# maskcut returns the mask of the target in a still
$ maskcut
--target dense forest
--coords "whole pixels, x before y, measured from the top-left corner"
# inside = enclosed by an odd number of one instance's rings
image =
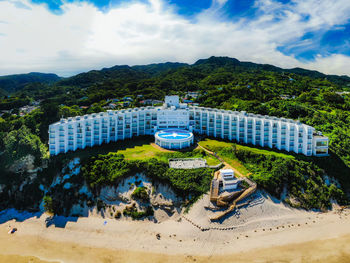
[[[12,75],[4,76],[0,76],[0,95],[8,95],[20,90],[30,83],[37,83],[52,84],[56,82],[61,79],[60,77],[55,74],[51,74],[32,72],[33,73],[23,74]]]
[[[202,59],[191,65],[180,63],[166,63],[141,66],[116,66],[92,71],[67,78],[60,78],[55,75],[50,75],[43,78],[25,78],[24,75],[0,77],[1,98],[0,103],[0,160],[2,169],[6,169],[17,160],[29,153],[34,153],[36,165],[48,161],[47,149],[48,125],[64,117],[74,116],[106,110],[112,98],[120,100],[127,96],[134,100],[127,107],[140,106],[142,101],[148,99],[161,99],[170,94],[177,94],[184,98],[189,91],[198,91],[199,97],[190,99],[195,103],[204,106],[250,112],[294,119],[298,119],[322,132],[330,139],[330,156],[321,160],[316,158],[305,160],[318,166],[317,174],[322,174],[319,168],[339,180],[344,190],[349,193],[350,186],[350,78],[346,76],[325,75],[319,72],[300,69],[283,69],[270,65],[264,65],[247,62],[241,62],[233,58],[221,57],[213,57],[206,59]],[[40,104],[31,113],[21,114],[21,106]],[[291,161],[284,163],[280,166],[287,166],[295,170],[295,162]],[[261,164],[261,174],[269,173],[269,169]],[[118,109],[127,106],[117,102],[114,108]],[[8,181],[4,171],[0,183]],[[248,165],[252,161],[251,157],[243,159]],[[275,167],[270,174],[279,174]],[[95,184],[90,175],[90,183]],[[274,186],[265,185],[267,189]]]

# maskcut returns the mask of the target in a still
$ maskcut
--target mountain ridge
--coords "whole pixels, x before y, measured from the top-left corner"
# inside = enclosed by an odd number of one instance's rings
[[[269,64],[261,64],[252,62],[240,61],[236,58],[211,56],[211,57],[204,59],[198,59],[195,63],[191,64],[177,62],[155,63],[144,65],[129,66],[127,65],[118,65],[108,68],[103,68],[100,70],[93,70],[81,73],[59,81],[59,84],[77,84],[77,78],[88,77],[92,74],[99,74],[103,78],[116,74],[115,71],[118,71],[118,77],[127,71],[133,74],[137,73],[138,74],[142,73],[150,77],[159,74],[172,70],[182,68],[186,68],[191,69],[201,67],[209,67],[208,70],[211,70],[216,67],[232,67],[233,70],[261,70],[266,71],[291,73],[304,76],[308,76],[314,78],[326,78],[340,85],[345,85],[350,83],[350,77],[345,75],[340,76],[336,75],[330,75],[314,70],[310,70],[297,67],[289,69],[286,69]],[[91,83],[84,83],[90,86]]]
[[[7,95],[18,91],[26,87],[26,85],[33,83],[52,84],[67,86],[74,85],[72,86],[86,87],[103,82],[118,80],[122,79],[126,81],[131,80],[138,80],[151,78],[157,75],[164,74],[174,71],[179,70],[179,74],[188,74],[190,69],[197,73],[216,70],[220,68],[224,68],[230,72],[243,71],[265,71],[283,73],[290,73],[313,78],[327,79],[341,86],[350,86],[350,77],[345,75],[330,75],[314,70],[310,70],[298,67],[286,69],[269,64],[262,64],[246,61],[241,61],[235,58],[224,56],[220,57],[213,56],[198,60],[192,64],[177,62],[154,63],[143,65],[136,65],[132,66],[126,65],[115,65],[109,68],[95,69],[77,74],[67,78],[63,78],[53,73],[47,73],[33,72],[26,74],[19,74],[0,76],[0,95]]]
[[[4,95],[13,93],[22,89],[28,84],[34,83],[38,83],[51,84],[56,82],[62,78],[53,73],[52,73],[51,73],[29,72],[31,73],[23,74],[17,74],[0,76],[0,94]]]

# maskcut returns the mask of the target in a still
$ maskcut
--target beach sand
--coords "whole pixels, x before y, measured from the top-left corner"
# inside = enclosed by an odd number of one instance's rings
[[[63,226],[59,227],[54,225],[47,227],[45,221],[48,216],[44,214],[39,218],[33,217],[21,222],[10,220],[0,225],[0,262],[134,262],[260,262],[350,262],[350,221],[349,210],[333,211],[326,213],[313,212],[291,209],[280,204],[267,200],[263,203],[242,211],[239,218],[232,216],[220,225],[225,226],[232,224],[240,226],[232,230],[217,230],[201,231],[186,220],[177,214],[161,222],[155,223],[147,220],[141,221],[106,219],[97,216],[81,217],[76,221],[68,222]],[[187,217],[199,224],[203,225],[210,224],[205,216],[207,212],[203,210],[204,199],[194,205]],[[10,227],[15,227],[19,230],[11,235],[7,233]],[[159,241],[156,234],[160,236]],[[220,224],[213,224],[214,227]]]
[[[75,243],[57,242],[37,238],[28,236],[24,238],[7,241],[1,238],[1,243],[2,247],[6,247],[7,252],[11,253],[32,254],[38,255],[41,259],[31,256],[5,255],[0,254],[0,262],[27,262],[39,263],[54,262],[123,262],[129,263],[140,262],[175,262],[211,262],[213,263],[220,262],[306,262],[343,263],[350,262],[350,234],[332,239],[325,239],[260,249],[245,252],[220,255],[202,256],[186,254],[172,255],[136,251],[98,248],[81,246]],[[236,252],[233,248],[232,252]]]

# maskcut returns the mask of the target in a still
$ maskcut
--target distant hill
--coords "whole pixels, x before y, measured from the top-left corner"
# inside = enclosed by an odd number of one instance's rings
[[[5,94],[10,94],[14,92],[18,91],[24,88],[27,84],[34,83],[38,83],[49,84],[54,83],[61,79],[61,77],[60,77],[55,74],[49,73],[50,74],[33,72],[32,73],[24,74],[18,74],[12,75],[0,76],[0,94],[4,95]]]
[[[350,81],[350,77],[346,76],[327,75],[316,71],[299,68],[285,69],[267,64],[261,64],[249,62],[242,62],[234,58],[226,57],[215,57],[213,56],[206,59],[201,59],[191,65],[184,63],[174,63],[170,62],[164,63],[135,66],[120,65],[109,68],[104,68],[100,70],[94,70],[76,75],[62,80],[57,83],[60,85],[70,85],[82,87],[87,87],[94,84],[100,84],[107,81],[118,80],[122,80],[122,82],[137,81],[144,79],[148,79],[159,75],[163,76],[173,74],[177,75],[182,74],[188,74],[195,78],[199,78],[220,68],[225,70],[227,72],[243,72],[266,71],[283,73],[291,73],[303,76],[322,79],[326,78],[331,81],[339,85],[349,85]]]
[[[73,85],[83,87],[88,86],[94,84],[98,84],[107,80],[119,79],[123,79],[125,81],[133,81],[137,80],[146,79],[157,75],[167,71],[179,68],[184,66],[188,66],[188,64],[182,63],[177,63],[167,62],[163,63],[144,65],[131,66],[125,65],[120,65],[114,66],[110,68],[104,68],[100,70],[94,70],[84,73],[79,74],[66,79],[61,80],[58,84],[63,85]]]
[[[194,63],[194,66],[202,65],[210,65],[213,67],[234,67],[239,68],[242,70],[261,70],[274,72],[278,72],[293,73],[299,75],[306,76],[314,78],[326,78],[331,81],[337,84],[341,85],[345,85],[350,83],[350,77],[348,76],[328,75],[314,70],[310,70],[299,68],[285,69],[268,64],[261,64],[249,62],[241,62],[235,58],[223,57],[215,57],[213,56],[207,59],[201,59]]]

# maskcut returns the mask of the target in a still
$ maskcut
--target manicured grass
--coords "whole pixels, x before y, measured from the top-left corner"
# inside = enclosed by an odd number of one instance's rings
[[[205,139],[204,141],[200,141],[198,144],[203,147],[214,152],[216,152],[222,149],[223,148],[228,147],[232,147],[233,144],[228,142],[221,141],[210,139]]]
[[[155,139],[151,136],[145,136],[143,137],[139,137],[135,139],[128,139],[115,142],[106,143],[99,146],[87,147],[84,149],[79,149],[75,151],[70,151],[65,154],[60,154],[56,156],[51,156],[52,159],[63,160],[70,160],[78,156],[82,160],[87,159],[93,156],[96,156],[100,154],[107,154],[110,152],[116,152],[134,148],[139,146],[148,145],[151,147],[150,144]]]
[[[221,141],[210,139],[206,139],[203,141],[199,142],[200,145],[212,151],[216,152],[223,148],[224,147],[231,147],[235,144],[236,144],[236,148],[239,150],[240,149],[250,151],[258,154],[269,155],[273,155],[277,157],[288,158],[296,158],[291,154],[289,154],[278,152],[274,150],[263,149],[254,147],[237,144],[235,143]]]
[[[282,153],[271,150],[260,149],[258,148],[246,146],[240,145],[237,144],[236,146],[239,151],[240,149],[250,151],[254,153],[266,155],[272,155],[278,157],[294,159],[295,158],[293,155],[289,154]]]
[[[126,149],[117,151],[118,154],[123,154],[127,160],[144,160],[152,158],[158,158],[163,152],[159,149],[155,147],[154,147],[148,143],[146,143],[140,146],[131,147]]]
[[[224,149],[228,149],[232,148],[233,144],[228,142],[221,141],[210,139],[205,139],[204,141],[200,141],[198,144],[207,149],[217,153],[223,160],[236,169],[242,174],[246,176],[250,174],[250,172],[235,156],[231,155],[226,155],[221,151]]]
[[[61,154],[54,158],[70,160],[75,157],[79,157],[83,160],[99,154],[105,154],[112,152],[123,154],[127,160],[147,160],[152,158],[156,158],[160,161],[167,162],[169,158],[181,158],[185,157],[199,158],[203,158],[207,160],[208,165],[216,165],[220,163],[217,159],[210,155],[205,153],[198,148],[187,152],[167,152],[151,145],[154,141],[153,136],[144,136],[146,137],[141,137],[130,140],[119,141],[107,144],[102,144],[101,146],[89,147],[73,152],[69,152],[66,154]],[[206,139],[198,143],[200,145],[214,152],[219,152],[226,148],[227,149],[231,148],[235,143],[210,139]],[[258,154],[273,155],[277,157],[290,158],[296,158],[292,155],[286,154],[269,150],[246,146],[236,144],[237,149],[248,150]],[[237,158],[223,154],[219,154],[224,160],[235,168],[244,175],[248,175],[249,171]]]
[[[205,158],[207,162],[208,165],[210,166],[214,166],[220,164],[220,161],[214,157],[210,155],[206,155]]]
[[[203,157],[203,152],[199,149],[195,149],[191,151],[182,153],[176,151],[172,152],[168,152],[160,150],[159,148],[155,147],[150,144],[144,144],[144,145],[117,151],[117,153],[124,155],[126,160],[146,160],[151,158],[155,158],[161,161],[168,162],[168,158],[202,158],[206,159],[208,165],[216,165],[221,162],[214,157],[205,153]]]
[[[207,160],[208,165],[217,165],[221,162],[214,157],[205,153],[202,149],[197,148],[191,151],[184,152],[172,151],[165,151],[151,145],[151,142],[146,142],[141,145],[136,145],[136,146],[117,151],[118,154],[123,154],[127,160],[147,160],[153,158],[155,158],[161,161],[168,162],[168,158],[203,158]]]
[[[259,148],[242,145],[230,142],[220,141],[212,139],[206,139],[203,141],[199,142],[199,145],[217,153],[222,159],[236,169],[241,173],[246,176],[250,174],[250,171],[233,155],[226,152],[225,150],[229,149],[236,145],[237,150],[244,150],[252,152],[258,154],[262,154],[267,156],[272,155],[276,157],[280,157],[285,158],[292,159],[296,158],[292,155],[274,151],[274,150],[261,149]]]
[[[244,176],[248,176],[252,173],[236,158],[232,158],[224,156],[219,156],[226,162],[236,169]]]
[[[156,158],[160,161],[167,162],[169,158],[203,158],[207,160],[208,165],[216,165],[220,163],[217,159],[210,155],[206,154],[203,150],[197,149],[185,152],[171,151],[165,151],[151,145],[154,141],[154,138],[152,136],[146,137],[147,136],[122,141],[112,142],[108,144],[103,144],[100,146],[88,147],[73,152],[69,152],[65,154],[61,154],[53,158],[65,160],[69,160],[78,157],[82,160],[101,154],[107,154],[110,152],[112,152],[124,155],[126,160],[148,160],[152,158]]]

